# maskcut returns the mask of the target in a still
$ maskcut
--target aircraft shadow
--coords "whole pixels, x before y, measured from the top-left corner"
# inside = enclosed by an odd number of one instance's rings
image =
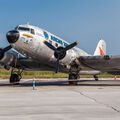
[[[67,81],[60,81],[50,82],[36,81],[35,86],[120,86],[120,80],[115,80],[117,81],[113,80],[101,80],[97,81],[93,80],[79,80],[78,85],[69,85]],[[32,81],[27,81],[29,82],[22,82],[18,85],[12,85],[8,83],[0,83],[0,86],[6,86],[21,87],[32,87],[33,85]]]
[[[113,80],[101,80],[97,81],[93,80],[81,80],[77,83],[79,84],[75,86],[120,86],[120,81],[118,80],[119,81],[115,80],[117,81]],[[69,85],[67,81],[63,81],[65,82],[61,81],[50,82],[36,81],[36,84],[34,85],[39,86],[74,86],[76,85]],[[6,86],[21,87],[32,87],[33,85],[32,81],[28,81],[30,82],[26,82],[22,83],[22,82],[18,85],[11,85],[8,83],[0,83],[0,86]]]

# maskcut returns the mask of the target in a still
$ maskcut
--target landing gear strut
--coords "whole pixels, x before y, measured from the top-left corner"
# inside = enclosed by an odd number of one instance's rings
[[[14,85],[18,85],[21,78],[23,77],[21,75],[23,71],[24,70],[12,68],[10,79],[10,83]]]
[[[69,80],[72,80],[70,81],[69,81],[69,85],[77,85],[78,81],[77,78],[78,80],[79,76],[78,74],[69,74]]]
[[[94,77],[95,81],[98,81],[98,78],[95,74]]]

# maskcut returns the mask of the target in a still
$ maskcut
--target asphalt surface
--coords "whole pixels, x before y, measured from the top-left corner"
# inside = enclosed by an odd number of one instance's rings
[[[8,80],[6,80],[0,79],[0,120],[120,120],[120,79],[114,80],[110,78],[111,79],[102,79],[99,81],[95,81],[92,79],[85,78],[80,80],[78,85],[76,86],[71,86],[66,82],[66,79],[46,79],[36,80],[36,86],[34,91],[33,88],[32,79],[22,79],[20,85],[17,85],[13,86],[9,84]]]

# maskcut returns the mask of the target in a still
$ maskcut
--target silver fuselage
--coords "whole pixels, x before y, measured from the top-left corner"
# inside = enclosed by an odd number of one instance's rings
[[[17,29],[19,31],[20,37],[19,35],[19,40],[13,44],[12,45],[11,43],[12,47],[25,56],[34,60],[35,61],[39,62],[40,65],[37,70],[54,70],[56,61],[56,58],[54,56],[54,51],[49,48],[45,45],[43,41],[45,41],[45,40],[49,42],[54,46],[57,47],[61,46],[64,47],[68,45],[69,43],[62,39],[54,35],[47,31],[34,26],[28,25],[20,25],[18,26],[34,29],[34,34],[33,34],[29,31],[25,31]],[[63,72],[69,72],[69,71],[71,64],[77,57],[82,56],[86,56],[90,55],[88,54],[84,51],[76,47],[75,48],[68,50],[66,54],[65,58],[60,61],[60,71]],[[81,68],[80,74],[96,74],[101,72],[99,71],[97,71],[86,68],[85,70],[85,67],[83,71]]]

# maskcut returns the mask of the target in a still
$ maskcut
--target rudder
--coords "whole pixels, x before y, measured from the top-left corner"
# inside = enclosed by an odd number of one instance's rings
[[[98,43],[98,44],[94,53],[94,56],[99,55],[106,55],[106,44],[104,40],[100,40]]]

